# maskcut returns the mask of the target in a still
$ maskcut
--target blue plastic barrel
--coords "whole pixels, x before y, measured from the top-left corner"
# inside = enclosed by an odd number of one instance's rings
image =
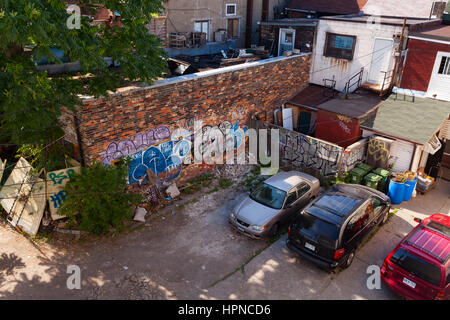
[[[408,201],[410,200],[415,187],[417,182],[417,178],[413,179],[415,180],[409,180],[405,182],[405,189],[403,199],[404,201]]]
[[[405,189],[405,183],[396,182],[392,180],[390,180],[389,187],[388,196],[390,197],[392,205],[393,204],[399,204],[403,201],[404,197]]]

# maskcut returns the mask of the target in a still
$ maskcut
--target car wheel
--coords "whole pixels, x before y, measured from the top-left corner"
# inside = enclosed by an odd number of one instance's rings
[[[274,237],[278,235],[279,231],[279,223],[276,223],[272,226],[270,234],[272,238],[273,237]]]
[[[355,251],[353,251],[348,255],[346,260],[342,266],[344,268],[348,268],[352,263],[354,259],[355,255]]]

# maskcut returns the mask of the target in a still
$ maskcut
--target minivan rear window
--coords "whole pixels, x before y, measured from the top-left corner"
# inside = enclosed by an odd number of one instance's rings
[[[297,222],[300,231],[304,232],[304,233],[313,237],[317,236],[321,239],[331,244],[335,243],[339,236],[339,232],[340,230],[338,226],[328,222],[320,219],[306,212],[304,212],[298,216]]]
[[[440,268],[433,264],[429,263],[407,251],[402,249],[398,249],[392,256],[390,260],[395,264],[399,266],[410,273],[435,286],[440,286],[441,280],[441,272]]]

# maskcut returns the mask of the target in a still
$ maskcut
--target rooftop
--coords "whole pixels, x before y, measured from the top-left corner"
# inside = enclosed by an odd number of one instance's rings
[[[359,91],[358,93],[354,93],[349,95],[347,99],[343,97],[339,97],[325,102],[317,106],[318,109],[324,110],[349,117],[357,119],[361,119],[365,118],[374,112],[382,102],[378,94],[373,93],[368,91]]]
[[[380,104],[375,117],[362,124],[362,127],[389,136],[406,140],[420,144],[425,144],[439,128],[445,119],[449,117],[450,113],[450,103],[440,100],[417,98],[404,95],[399,95],[397,99],[395,94],[391,94],[391,96]]]
[[[435,27],[434,27],[417,32],[414,32],[410,33],[409,37],[421,38],[433,40],[437,40],[446,41],[450,42],[450,25],[443,25]]]
[[[315,107],[334,98],[331,96],[332,92],[329,88],[313,84],[309,84],[308,86],[299,92],[286,103],[306,107]]]
[[[283,18],[285,19],[281,19],[266,21],[262,21],[258,22],[258,24],[263,25],[269,25],[290,26],[313,26],[317,25],[318,19],[297,18]]]
[[[323,0],[291,0],[287,7],[289,9],[320,12],[325,13],[342,14],[346,14],[359,13],[368,0],[341,0],[337,1]]]
[[[402,26],[404,21],[404,17],[392,16],[385,16],[383,15],[379,16],[364,14],[353,14],[351,15],[345,15],[333,16],[321,17],[321,20],[330,20],[351,22],[362,23],[374,22],[384,25],[398,26]],[[408,26],[424,24],[440,23],[440,20],[438,19],[431,20],[426,18],[414,18],[408,17],[406,21],[406,25]]]

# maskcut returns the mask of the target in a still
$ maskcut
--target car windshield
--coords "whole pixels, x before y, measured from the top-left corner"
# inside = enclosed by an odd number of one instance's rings
[[[441,278],[441,270],[436,266],[432,264],[427,262],[420,258],[403,249],[398,249],[392,256],[390,260],[394,263],[407,271],[424,280],[435,286],[440,286]]]
[[[283,205],[286,196],[286,192],[264,183],[264,184],[259,187],[254,191],[250,194],[250,198],[255,201],[274,209],[280,209]]]
[[[319,238],[331,244],[333,244],[338,240],[340,228],[336,225],[320,219],[304,211],[298,218],[297,222],[301,231],[304,233],[313,237],[319,236]]]

